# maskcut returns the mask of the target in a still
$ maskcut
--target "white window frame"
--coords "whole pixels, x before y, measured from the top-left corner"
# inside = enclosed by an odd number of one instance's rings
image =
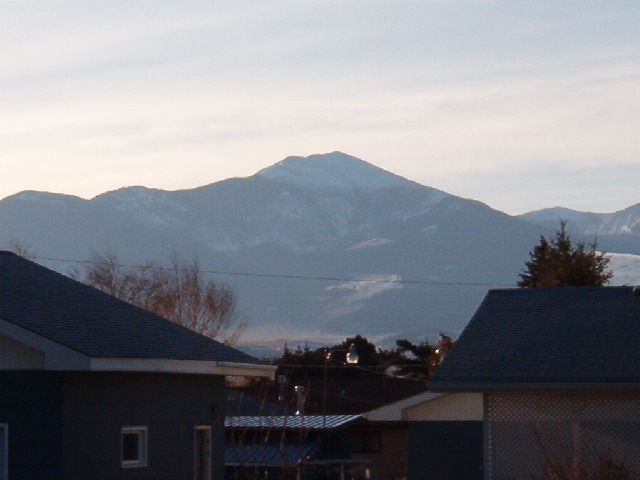
[[[0,434],[3,438],[4,451],[0,452],[3,457],[2,460],[2,468],[0,471],[0,480],[8,480],[8,450],[9,448],[8,443],[8,439],[9,425],[5,423],[0,423]]]
[[[121,432],[121,462],[122,468],[128,468],[147,467],[148,440],[148,428],[145,426],[128,426],[126,427],[122,427]],[[126,433],[127,435],[134,434],[138,434],[138,458],[134,460],[125,460],[122,458],[124,437]]]

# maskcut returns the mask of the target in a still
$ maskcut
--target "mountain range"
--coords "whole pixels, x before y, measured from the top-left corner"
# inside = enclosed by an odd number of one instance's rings
[[[403,337],[432,338],[441,331],[454,335],[462,329],[489,288],[514,286],[533,245],[541,234],[550,235],[559,225],[559,219],[568,219],[568,230],[576,241],[596,240],[603,250],[618,253],[618,268],[628,267],[640,253],[640,204],[609,214],[579,212],[557,207],[513,217],[474,200],[461,198],[412,181],[345,154],[336,152],[306,157],[289,157],[246,178],[232,178],[190,190],[166,191],[137,186],[118,189],[87,200],[75,196],[31,191],[21,192],[0,201],[0,242],[6,246],[16,239],[34,255],[37,261],[66,274],[93,253],[115,253],[123,264],[139,264],[149,260],[166,263],[173,252],[186,259],[196,259],[213,280],[227,284],[236,292],[240,311],[250,319],[244,341],[332,339],[358,333],[381,340]],[[626,282],[635,276],[627,271]]]

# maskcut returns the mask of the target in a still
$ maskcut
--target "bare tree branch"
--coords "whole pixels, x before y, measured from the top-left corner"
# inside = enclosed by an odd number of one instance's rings
[[[196,261],[186,263],[173,254],[170,267],[164,268],[152,261],[137,267],[123,267],[115,254],[93,254],[86,269],[80,272],[73,272],[76,278],[111,295],[136,305],[200,333],[227,343],[236,342],[246,327],[247,318],[236,313],[236,302],[234,294],[228,286],[204,279],[199,265]]]

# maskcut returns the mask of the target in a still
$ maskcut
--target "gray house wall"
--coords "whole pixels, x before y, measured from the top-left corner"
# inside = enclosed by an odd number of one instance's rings
[[[212,446],[213,478],[222,478],[224,457],[222,428],[224,396],[224,378],[219,376],[146,373],[12,371],[0,373],[0,422],[9,425],[9,477],[13,480],[87,480],[150,479],[181,480],[194,478],[195,426],[212,425]],[[121,429],[128,426],[145,426],[148,430],[148,466],[136,468],[121,468]]]
[[[483,423],[479,421],[409,421],[407,480],[483,480]]]
[[[62,480],[62,411],[63,393],[62,374],[40,371],[0,371],[0,423],[8,425],[8,478],[18,480],[26,479]]]

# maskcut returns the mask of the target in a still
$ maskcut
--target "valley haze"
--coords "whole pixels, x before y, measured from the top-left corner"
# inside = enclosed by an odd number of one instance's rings
[[[289,157],[248,177],[229,179],[189,190],[168,191],[137,186],[107,192],[88,200],[74,196],[34,191],[21,192],[0,200],[0,241],[6,248],[17,239],[34,255],[36,261],[66,274],[93,253],[115,253],[123,264],[140,264],[150,260],[165,264],[173,251],[186,260],[197,259],[211,279],[231,286],[238,298],[238,310],[249,318],[249,326],[240,343],[299,341],[329,342],[359,333],[384,344],[405,336],[412,339],[435,338],[440,331],[456,336],[466,324],[489,288],[514,287],[531,249],[541,234],[551,235],[561,219],[569,220],[568,229],[575,241],[591,241],[596,236],[601,249],[613,254],[614,284],[640,282],[640,203],[615,213],[599,214],[554,208],[512,216],[474,200],[462,198],[413,181],[346,154],[335,152],[304,157]]]

